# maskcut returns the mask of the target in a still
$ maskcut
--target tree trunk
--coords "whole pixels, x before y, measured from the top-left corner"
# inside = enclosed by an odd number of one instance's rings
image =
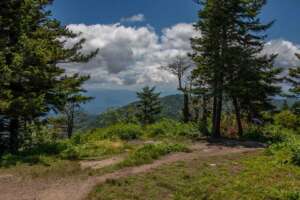
[[[18,152],[19,146],[19,141],[18,141],[20,125],[19,123],[19,119],[15,118],[13,118],[10,120],[9,129],[10,134],[9,141],[10,151],[12,154],[16,154]]]
[[[217,94],[214,95],[213,116],[213,121],[212,136],[215,138],[220,138],[221,136],[221,121],[223,98],[223,88],[222,90],[223,85],[223,81],[220,81],[219,84],[215,84],[218,86],[216,88]],[[221,77],[223,77],[222,75]]]
[[[67,132],[68,138],[71,138],[73,134],[73,126],[72,122],[68,122],[67,128]]]
[[[238,133],[241,138],[243,135],[243,128],[241,120],[240,106],[239,106],[237,98],[233,97],[233,103],[235,111],[237,124],[238,128]]]
[[[202,124],[202,130],[203,134],[208,135],[209,135],[208,127],[208,123],[207,120],[208,116],[207,101],[208,101],[206,96],[204,94],[203,97],[203,105],[202,120],[201,118]]]
[[[73,103],[70,108],[70,112],[68,116],[67,117],[67,134],[68,138],[71,138],[73,134],[74,120],[75,105]]]
[[[186,124],[187,123],[190,121],[190,117],[189,102],[189,97],[188,92],[184,91],[184,100],[183,115],[183,120]]]

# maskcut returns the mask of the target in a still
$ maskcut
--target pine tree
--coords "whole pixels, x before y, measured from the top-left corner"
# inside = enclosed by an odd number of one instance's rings
[[[213,101],[212,134],[216,138],[220,137],[220,126],[222,110],[222,106],[224,91],[224,79],[227,66],[226,60],[227,62],[228,40],[228,31],[230,24],[227,11],[225,6],[227,1],[225,0],[201,0],[202,8],[199,13],[199,21],[195,26],[196,30],[201,31],[201,37],[193,38],[192,41],[192,47],[194,51],[192,58],[197,65],[197,72],[202,79],[209,87],[208,89],[212,92]]]
[[[79,111],[81,104],[83,104],[93,99],[92,97],[84,96],[83,93],[87,91],[81,88],[83,83],[89,79],[89,76],[80,76],[76,74],[70,77],[65,76],[63,85],[65,86],[64,92],[64,96],[65,102],[66,102],[62,108],[60,108],[60,111],[63,115],[65,119],[65,123],[67,128],[67,135],[70,139],[72,137],[74,128],[74,122],[76,117],[75,114]]]
[[[290,93],[291,91],[293,97],[297,99],[297,100],[293,106],[292,105],[292,110],[297,114],[299,114],[300,112],[300,100],[299,102],[300,94],[300,67],[289,68],[289,76],[287,78],[288,82],[292,84],[292,88],[290,89]],[[300,54],[296,54],[296,55],[299,59],[300,61]]]
[[[232,23],[229,34],[231,39],[229,51],[231,61],[229,64],[227,81],[225,90],[232,100],[235,111],[238,126],[239,134],[242,135],[243,131],[241,120],[243,110],[249,113],[250,116],[254,117],[258,117],[260,111],[269,109],[273,107],[268,99],[280,92],[280,87],[275,86],[275,82],[281,81],[275,77],[283,70],[274,67],[273,63],[276,55],[267,56],[261,54],[264,47],[266,35],[263,33],[273,25],[273,22],[262,24],[259,18],[262,8],[266,4],[266,0],[250,1],[232,0],[228,2],[231,11]]]
[[[300,98],[299,95],[300,97],[300,67],[295,67],[297,68],[290,68],[289,71],[289,77],[287,79],[292,85],[292,87],[290,91],[291,92],[295,95],[293,96],[296,97]],[[296,55],[299,59],[300,61],[300,54],[296,54]]]
[[[51,110],[56,110],[66,103],[64,96],[66,88],[64,78],[65,70],[59,67],[59,64],[64,63],[86,62],[98,52],[96,51],[88,55],[81,55],[80,50],[84,40],[81,40],[71,48],[64,48],[66,40],[70,38],[74,38],[78,36],[59,24],[59,21],[52,18],[50,12],[45,9],[54,1],[50,0],[28,0],[24,1],[16,0],[5,0],[0,2],[0,32],[1,38],[0,45],[0,61],[1,83],[0,102],[1,114],[8,118],[10,122],[9,128],[10,136],[10,148],[12,153],[18,151],[20,131],[26,123],[34,121],[45,115]]]
[[[198,68],[194,70],[193,69],[191,78],[192,80],[192,86],[191,93],[199,105],[200,102],[200,108],[195,108],[199,110],[199,114],[201,109],[202,117],[198,116],[197,118],[201,117],[200,118],[200,130],[203,134],[208,136],[209,135],[208,124],[208,119],[210,111],[209,107],[209,103],[212,95],[211,94],[208,88],[210,88],[209,87],[202,77],[201,74],[202,74],[199,68]],[[196,121],[199,122],[199,120]]]
[[[242,111],[245,110],[255,114],[271,105],[269,103],[269,97],[279,92],[281,89],[273,85],[277,81],[276,77],[281,71],[281,69],[276,69],[272,66],[276,55],[268,56],[265,55],[259,56],[264,46],[264,40],[266,36],[262,33],[272,26],[273,22],[266,24],[262,24],[259,19],[259,15],[263,6],[266,4],[266,0],[223,0],[219,1],[215,0],[202,0],[203,8],[199,14],[200,20],[196,25],[196,29],[201,31],[203,37],[192,39],[192,45],[194,50],[193,59],[198,65],[198,73],[210,88],[214,100],[213,107],[213,134],[216,138],[220,136],[220,123],[222,111],[223,95],[228,95],[232,100],[235,110],[239,132],[241,136],[243,131],[241,120],[242,116]]]
[[[161,93],[155,93],[155,87],[150,88],[150,87],[146,86],[148,87],[144,87],[141,92],[137,92],[137,95],[139,99],[139,102],[137,106],[138,112],[137,116],[140,121],[143,125],[146,125],[154,123],[161,112],[161,106],[159,98],[160,94]]]

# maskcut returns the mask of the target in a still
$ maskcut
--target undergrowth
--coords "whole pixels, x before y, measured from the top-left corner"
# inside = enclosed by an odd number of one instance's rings
[[[180,144],[159,143],[155,144],[146,144],[142,147],[138,149],[131,154],[121,163],[120,162],[120,166],[127,166],[125,167],[131,166],[135,166],[150,163],[154,160],[155,160],[165,155],[175,152],[188,152],[189,150],[185,145],[181,144]]]

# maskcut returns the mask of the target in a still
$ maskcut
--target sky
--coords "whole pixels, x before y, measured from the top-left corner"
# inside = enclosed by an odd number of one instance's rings
[[[162,90],[171,91],[176,90],[176,80],[174,76],[165,71],[161,70],[161,66],[166,65],[179,55],[184,55],[192,50],[189,41],[191,37],[200,36],[201,34],[193,29],[192,23],[197,22],[197,11],[201,8],[191,0],[87,0],[83,1],[75,0],[56,0],[51,7],[54,17],[59,20],[71,30],[77,33],[81,33],[81,37],[86,38],[86,43],[83,47],[83,52],[89,52],[98,48],[100,49],[99,54],[87,64],[75,64],[61,66],[66,69],[67,73],[79,73],[91,75],[91,80],[85,85],[89,89],[111,89],[109,88],[135,90],[145,85],[158,85]],[[276,63],[277,66],[284,67],[300,65],[294,54],[299,52],[300,36],[300,0],[269,0],[261,15],[261,21],[266,22],[276,20],[275,25],[267,32],[269,36],[267,40],[268,42],[264,50],[265,54],[279,53]],[[73,45],[78,39],[68,41],[68,45]]]

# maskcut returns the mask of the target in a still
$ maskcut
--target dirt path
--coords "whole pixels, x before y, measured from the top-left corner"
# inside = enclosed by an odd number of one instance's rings
[[[217,145],[212,145],[205,143],[199,143],[192,146],[193,153],[177,153],[166,156],[161,159],[149,164],[135,167],[125,168],[115,172],[96,177],[90,177],[84,180],[62,180],[55,183],[39,182],[24,183],[12,182],[11,180],[1,181],[0,179],[0,200],[80,200],[85,199],[91,190],[98,184],[104,183],[108,180],[121,178],[141,173],[146,173],[163,165],[173,163],[179,161],[184,161],[215,156],[256,151],[258,148],[250,148],[238,146],[233,147]],[[106,164],[109,163],[115,164],[118,160],[117,159],[107,160]],[[99,166],[98,163],[92,163],[91,166]]]
[[[81,161],[80,164],[82,169],[85,169],[90,168],[96,170],[94,169],[99,169],[116,164],[122,162],[126,157],[126,155],[121,155],[117,156],[103,160],[85,161]]]

